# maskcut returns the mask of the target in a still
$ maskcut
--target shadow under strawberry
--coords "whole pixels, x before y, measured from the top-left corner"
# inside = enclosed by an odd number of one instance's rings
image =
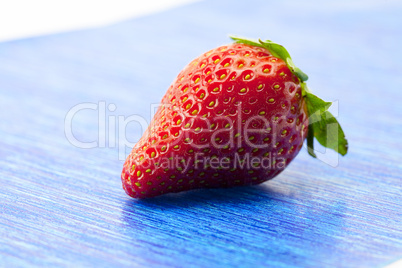
[[[279,197],[281,193],[277,193],[266,185],[257,185],[253,186],[243,186],[228,188],[214,188],[198,189],[186,192],[174,193],[147,199],[133,200],[129,200],[126,204],[136,203],[146,207],[153,208],[162,207],[166,209],[175,209],[197,207],[203,207],[207,205],[211,206],[213,205],[224,204],[228,205],[231,204],[235,205],[248,204],[261,200],[269,200],[272,198]]]

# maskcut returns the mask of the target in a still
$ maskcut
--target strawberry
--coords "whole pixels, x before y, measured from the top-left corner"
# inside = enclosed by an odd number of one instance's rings
[[[331,148],[343,155],[347,152],[347,142],[337,121],[327,110],[330,104],[313,95],[306,86],[307,75],[295,66],[285,48],[270,41],[252,41],[244,39],[234,38],[235,43],[216,48],[198,57],[182,70],[167,91],[150,125],[125,161],[121,177],[124,188],[127,194],[135,198],[146,198],[168,193],[207,187],[228,187],[258,184],[273,178],[281,172],[298,154],[307,136],[308,152],[314,157],[313,144],[314,137],[324,146]],[[335,124],[335,128],[328,128],[328,124]],[[309,125],[309,117],[315,119]]]

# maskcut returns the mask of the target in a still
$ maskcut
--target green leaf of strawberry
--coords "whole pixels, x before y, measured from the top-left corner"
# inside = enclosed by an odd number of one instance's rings
[[[320,144],[327,148],[332,149],[339,153],[343,156],[347,153],[348,147],[348,143],[346,139],[343,131],[340,125],[333,115],[327,110],[331,105],[331,102],[326,102],[321,99],[313,94],[306,91],[305,97],[307,104],[308,111],[309,115],[309,122],[311,127],[308,134],[307,138],[308,144],[308,150],[310,154],[315,157],[313,150],[314,146],[312,142],[311,142],[314,136]]]

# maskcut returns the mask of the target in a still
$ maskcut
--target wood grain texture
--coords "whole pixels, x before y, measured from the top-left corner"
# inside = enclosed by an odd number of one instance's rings
[[[121,23],[108,27],[9,42],[0,44],[0,267],[45,266],[152,267],[381,267],[402,257],[402,187],[401,183],[402,87],[402,55],[401,4],[396,2],[344,2],[322,5],[318,2],[285,1],[270,3],[259,1],[237,2],[221,0],[201,2],[158,14]],[[120,175],[123,162],[119,158],[119,148],[108,143],[102,148],[84,149],[73,146],[65,137],[64,123],[67,112],[80,102],[115,104],[116,111],[107,111],[106,115],[116,118],[135,114],[150,119],[150,103],[158,103],[173,79],[189,61],[205,51],[228,42],[227,34],[275,40],[287,46],[297,65],[310,76],[309,85],[315,93],[327,100],[339,100],[338,117],[350,142],[349,155],[338,160],[333,154],[325,154],[334,167],[309,157],[304,150],[286,170],[273,180],[259,186],[219,190],[202,190],[139,201],[130,199],[121,188]],[[78,139],[89,142],[98,139],[98,111],[85,110],[74,116],[73,131]],[[126,129],[128,139],[133,142],[142,135],[138,125],[132,124]]]

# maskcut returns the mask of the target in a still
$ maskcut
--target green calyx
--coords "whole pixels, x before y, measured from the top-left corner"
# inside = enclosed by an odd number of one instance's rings
[[[302,90],[307,106],[309,121],[307,140],[307,145],[308,151],[311,156],[316,157],[314,150],[314,137],[323,146],[334,150],[343,156],[346,155],[348,148],[348,143],[345,137],[345,135],[339,123],[333,115],[327,110],[333,103],[323,101],[323,100],[310,92],[307,87],[306,83],[302,82]]]
[[[309,124],[308,128],[307,141],[308,152],[311,156],[316,157],[314,150],[314,138],[323,146],[334,150],[343,156],[347,153],[348,148],[348,144],[343,131],[339,123],[333,115],[328,110],[332,103],[323,101],[323,100],[310,92],[305,82],[308,80],[308,76],[298,68],[294,64],[288,52],[284,47],[269,40],[265,41],[260,40],[256,41],[235,37],[231,37],[235,42],[243,44],[265,48],[274,56],[283,60],[287,65],[290,71],[298,77],[300,81],[302,89],[302,95],[306,102],[309,119]]]

